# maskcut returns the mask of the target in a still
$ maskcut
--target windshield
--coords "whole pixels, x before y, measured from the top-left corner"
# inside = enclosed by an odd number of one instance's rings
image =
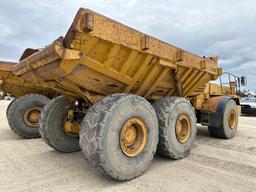
[[[256,102],[256,98],[241,98],[240,101],[242,102],[255,103]]]

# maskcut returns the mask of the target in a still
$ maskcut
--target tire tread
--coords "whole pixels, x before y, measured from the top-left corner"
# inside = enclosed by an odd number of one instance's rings
[[[11,115],[16,108],[15,106],[21,102],[25,99],[30,99],[34,97],[37,98],[41,98],[43,100],[49,100],[49,98],[43,95],[37,94],[28,94],[17,98],[10,103],[7,109],[7,110],[6,114],[9,125],[13,132],[22,137],[22,138],[29,139],[40,138],[40,134],[36,134],[32,136],[29,136],[20,131],[15,125],[14,122],[12,115]]]
[[[93,141],[97,140],[98,145],[101,146],[103,143],[103,138],[104,128],[107,122],[107,116],[111,115],[112,112],[119,103],[132,97],[134,97],[134,95],[124,94],[125,93],[121,93],[119,94],[115,94],[109,97],[106,97],[97,103],[92,106],[89,110],[87,114],[92,115],[91,119],[90,117],[85,119],[87,120],[82,122],[81,127],[86,127],[86,129],[81,129],[80,132],[80,139],[82,135],[94,132],[94,130],[97,130],[96,134],[92,135],[95,137],[89,139],[87,145],[91,146]],[[138,174],[135,175],[131,178],[130,176],[129,178],[115,174],[113,171],[106,166],[106,160],[105,160],[103,155],[101,154],[104,152],[97,147],[96,151],[94,153],[90,154],[84,154],[85,159],[87,159],[91,165],[99,171],[103,173],[104,175],[109,176],[114,179],[121,180],[130,180],[135,178],[142,174],[145,170],[143,170]],[[153,158],[156,151],[156,147],[155,147],[150,158],[151,162]],[[138,97],[136,98],[142,101],[147,101],[142,97]],[[83,145],[85,144],[80,142],[81,149],[83,149]],[[157,142],[158,140],[158,134],[155,138]]]
[[[184,98],[180,97],[172,96],[174,97],[168,97],[158,100],[153,103],[153,105],[157,114],[158,119],[159,123],[159,139],[157,151],[157,154],[164,157],[177,160],[185,157],[189,155],[189,151],[185,153],[182,155],[177,155],[172,148],[173,147],[168,144],[168,139],[166,125],[168,122],[170,117],[169,116],[169,111],[177,104],[181,102],[184,102],[190,105],[191,105],[189,101]]]

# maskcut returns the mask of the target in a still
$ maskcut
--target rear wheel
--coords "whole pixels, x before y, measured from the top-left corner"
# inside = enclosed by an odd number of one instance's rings
[[[80,145],[85,158],[95,167],[108,176],[117,180],[129,180],[139,176],[145,171],[150,164],[154,156],[158,141],[158,127],[157,118],[153,108],[148,101],[141,97],[133,95],[123,94],[116,94],[104,98],[90,108],[81,125],[80,136]]]
[[[32,138],[36,138],[40,137],[39,128],[39,119],[41,111],[41,110],[50,100],[46,97],[41,95],[35,94],[31,94],[23,96],[22,96],[16,99],[12,102],[9,105],[7,109],[7,117],[10,128],[17,134],[22,137],[27,139]]]
[[[68,113],[68,109],[71,104],[69,100],[64,96],[60,96],[53,99],[43,108],[40,120],[40,131],[43,141],[48,145],[54,149],[60,152],[67,152],[65,153],[78,151],[80,150],[79,143],[79,135],[77,134],[71,134],[65,131],[65,127],[70,122],[67,122]]]
[[[157,152],[161,156],[173,159],[180,159],[187,156],[189,153],[195,139],[196,134],[197,130],[196,125],[196,118],[194,110],[189,101],[183,98],[179,97],[168,97],[155,101],[153,104],[158,118],[159,126],[159,142]]]
[[[219,113],[217,120],[221,122],[219,127],[214,127],[210,125],[208,128],[209,133],[214,137],[224,139],[230,139],[234,137],[237,131],[238,123],[238,115],[237,106],[234,100],[232,99],[228,100],[227,101],[224,105],[222,113]]]
[[[8,112],[10,108],[10,107],[16,99],[13,99],[9,104],[6,110],[6,118],[8,113]]]

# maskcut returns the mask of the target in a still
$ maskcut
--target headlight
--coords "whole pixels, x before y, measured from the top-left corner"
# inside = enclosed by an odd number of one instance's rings
[[[251,105],[251,108],[256,109],[256,105]]]

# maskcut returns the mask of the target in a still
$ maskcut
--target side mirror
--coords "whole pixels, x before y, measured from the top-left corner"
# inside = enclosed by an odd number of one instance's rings
[[[247,84],[247,80],[246,76],[241,76],[240,78],[240,82],[241,86],[246,86]]]

